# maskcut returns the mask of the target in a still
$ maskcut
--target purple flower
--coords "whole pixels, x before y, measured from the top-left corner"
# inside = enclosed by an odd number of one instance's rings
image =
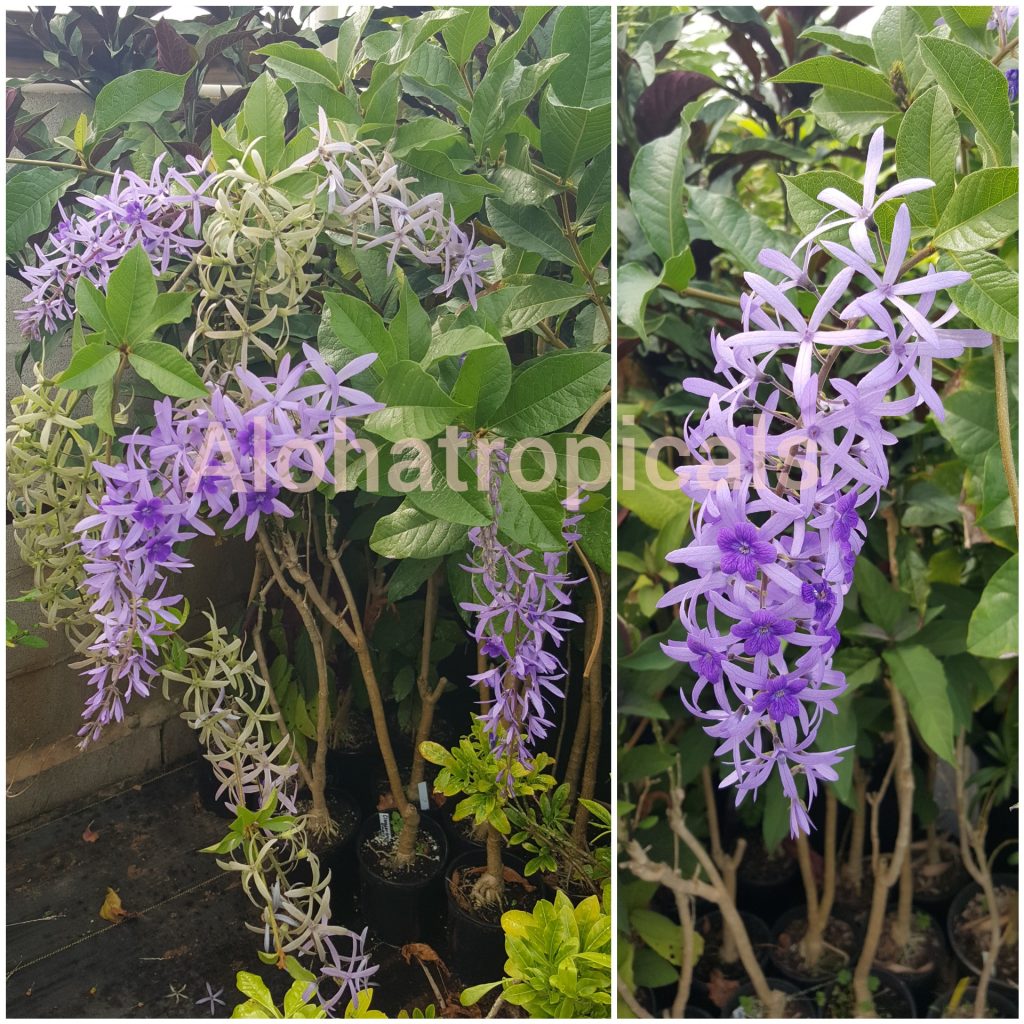
[[[769,609],[760,609],[753,612],[747,620],[735,624],[732,628],[732,635],[744,639],[743,652],[749,655],[774,655],[781,649],[780,638],[791,635],[795,629],[793,621],[782,618]]]
[[[155,404],[155,428],[124,438],[125,454],[121,464],[96,464],[106,490],[94,513],[75,526],[86,561],[85,589],[102,630],[82,666],[92,692],[86,703],[83,744],[97,739],[106,723],[123,719],[123,706],[134,696],[145,697],[158,670],[160,642],[175,632],[178,596],[162,596],[169,576],[191,566],[180,550],[198,534],[213,534],[212,521],[219,521],[225,531],[243,522],[245,537],[250,540],[266,516],[288,518],[294,513],[280,496],[285,482],[272,479],[267,459],[295,437],[320,440],[333,455],[333,427],[341,422],[383,407],[343,382],[366,367],[373,357],[359,357],[340,370],[329,369],[317,352],[306,345],[305,359],[292,366],[287,356],[274,376],[260,377],[239,365],[234,374],[247,393],[243,406],[215,387],[206,401],[174,404],[168,398]],[[221,438],[224,449],[213,459],[206,442]],[[320,381],[309,384],[308,377],[320,373]]]
[[[934,181],[924,178],[909,178],[890,187],[876,197],[878,178],[881,170],[884,154],[884,131],[879,127],[872,136],[869,145],[863,181],[863,194],[860,204],[836,188],[827,188],[818,194],[818,200],[847,216],[836,220],[823,219],[821,225],[804,237],[797,247],[798,251],[820,236],[838,227],[849,225],[849,237],[854,250],[867,263],[874,263],[876,257],[869,238],[869,228],[873,226],[873,218],[878,207],[890,200],[934,187]]]
[[[796,718],[800,713],[800,703],[796,696],[806,689],[806,681],[783,676],[779,676],[769,680],[762,691],[756,694],[752,702],[752,708],[759,716],[767,713],[773,722],[780,723],[786,718]]]
[[[774,546],[760,539],[759,531],[748,522],[742,522],[733,527],[725,527],[718,535],[717,544],[721,554],[721,570],[728,575],[738,574],[749,583],[756,579],[759,565],[764,565],[776,561],[776,551]]]
[[[1004,72],[1008,85],[1009,102],[1014,102],[1018,99],[1019,93],[1019,71],[1015,68],[1011,68]]]
[[[954,305],[933,319],[931,310],[936,294],[967,279],[960,271],[901,274],[910,238],[909,211],[900,205],[884,267],[878,269],[869,239],[875,210],[881,203],[931,185],[919,178],[899,183],[877,195],[883,152],[881,129],[871,139],[861,203],[827,190],[819,196],[847,218],[826,217],[788,256],[766,249],[760,262],[784,277],[778,286],[756,274],[745,275],[750,292],[740,299],[740,331],[732,336],[710,335],[717,380],[686,379],[685,389],[709,401],[703,417],[683,428],[692,462],[678,471],[683,491],[693,500],[690,543],[666,558],[691,570],[659,603],[676,606],[686,639],[662,643],[666,655],[693,668],[697,681],[681,690],[682,704],[717,742],[715,754],[731,766],[721,785],[734,787],[737,804],[777,773],[789,803],[793,834],[811,829],[808,807],[821,781],[834,781],[841,751],[812,751],[824,714],[834,714],[846,680],[831,664],[841,639],[837,626],[867,532],[863,519],[877,507],[890,475],[884,449],[898,439],[882,422],[924,404],[941,418],[942,402],[931,381],[932,362],[988,343],[982,332],[944,326],[958,314]],[[823,253],[845,265],[819,285],[810,275]],[[816,240],[830,230],[849,224],[851,247]],[[796,782],[801,775],[806,780],[806,803]],[[845,380],[841,369],[849,364],[857,370]],[[857,363],[845,359],[848,350],[857,350]]]

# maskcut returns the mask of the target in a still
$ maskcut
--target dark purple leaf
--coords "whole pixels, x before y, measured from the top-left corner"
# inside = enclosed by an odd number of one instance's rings
[[[191,45],[182,37],[168,20],[160,19],[154,25],[157,44],[157,69],[181,75],[190,70],[195,62],[195,53]]]
[[[672,71],[658,76],[655,80],[640,96],[635,107],[634,116],[638,141],[643,144],[670,133],[678,126],[681,113],[685,106],[716,85],[712,79],[700,73],[687,71]]]

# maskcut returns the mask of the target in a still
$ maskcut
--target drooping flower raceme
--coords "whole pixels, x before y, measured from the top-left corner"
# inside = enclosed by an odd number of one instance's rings
[[[168,592],[169,578],[190,566],[179,547],[200,534],[212,534],[214,520],[224,530],[243,525],[246,539],[251,539],[265,515],[292,516],[282,494],[296,473],[328,483],[334,481],[327,464],[337,442],[357,440],[348,422],[383,406],[345,383],[375,360],[375,354],[358,357],[335,372],[313,348],[304,346],[305,359],[293,365],[286,355],[274,376],[263,378],[238,365],[234,376],[241,393],[238,399],[211,385],[209,399],[178,406],[167,398],[155,404],[155,428],[124,437],[125,457],[116,465],[96,464],[106,487],[94,513],[78,522],[87,574],[84,586],[102,630],[82,664],[93,691],[86,704],[83,743],[96,738],[107,723],[123,718],[123,706],[133,695],[145,696],[159,667],[157,657],[161,639],[175,632],[180,595]]]
[[[808,809],[821,782],[834,780],[843,751],[817,750],[817,728],[845,688],[845,678],[831,663],[840,639],[836,626],[872,513],[889,478],[884,448],[897,440],[882,422],[924,404],[941,419],[942,403],[931,383],[931,362],[991,342],[986,332],[945,327],[958,311],[952,305],[937,319],[930,314],[938,292],[969,280],[965,272],[902,275],[910,239],[909,211],[900,205],[887,249],[873,219],[880,203],[933,185],[918,178],[899,183],[876,195],[885,142],[880,128],[871,139],[861,204],[828,188],[818,198],[846,216],[829,215],[797,245],[792,257],[765,250],[759,262],[783,277],[778,285],[753,272],[745,275],[750,291],[741,298],[742,329],[731,337],[710,336],[720,380],[686,379],[686,389],[709,400],[708,410],[684,435],[694,463],[679,470],[683,490],[694,500],[692,541],[668,558],[689,568],[694,576],[664,595],[662,605],[677,605],[686,639],[666,641],[662,649],[696,673],[695,685],[680,692],[684,705],[719,743],[715,751],[732,766],[721,785],[735,787],[737,804],[777,773],[789,802],[791,834],[810,831]],[[875,364],[855,381],[832,375],[838,359],[849,351],[876,356]],[[831,277],[819,284],[809,278],[810,255],[820,252],[833,257]],[[837,227],[847,228],[852,248],[827,240]],[[711,452],[725,447],[729,460],[716,463]],[[855,281],[857,299],[844,300]]]
[[[163,153],[154,163],[148,180],[129,170],[115,172],[108,193],[78,200],[84,211],[67,211],[58,203],[61,220],[42,246],[35,246],[37,265],[24,267],[22,276],[30,286],[22,307],[14,315],[24,334],[38,338],[42,332],[53,332],[60,323],[70,320],[74,313],[74,294],[77,281],[83,277],[104,292],[112,271],[129,251],[140,242],[158,274],[168,270],[173,259],[191,259],[194,251],[202,246],[201,227],[204,211],[214,204],[208,190],[213,177],[206,172],[206,165],[188,157],[188,170],[162,169]]]
[[[497,760],[507,764],[512,758],[529,766],[531,744],[545,736],[551,725],[547,709],[551,699],[564,697],[560,684],[566,673],[558,654],[546,648],[550,642],[556,650],[563,645],[568,624],[583,621],[567,607],[571,604],[571,587],[580,581],[571,579],[565,568],[566,551],[542,552],[539,556],[528,549],[512,550],[499,539],[497,523],[501,513],[500,490],[509,459],[505,451],[493,450],[488,482],[490,500],[495,520],[488,526],[472,528],[468,535],[472,546],[468,562],[462,567],[472,578],[475,601],[463,603],[461,607],[476,617],[471,634],[492,666],[469,678],[486,686],[491,694],[490,704],[481,716]],[[564,520],[563,535],[567,545],[580,538],[573,530],[582,516],[575,515]]]

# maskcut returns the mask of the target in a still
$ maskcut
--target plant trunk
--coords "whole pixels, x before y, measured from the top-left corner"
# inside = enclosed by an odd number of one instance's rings
[[[486,868],[473,887],[471,893],[471,900],[477,906],[501,904],[504,893],[504,867],[502,859],[502,836],[493,826],[488,825],[486,835]]]
[[[602,651],[599,647],[592,658],[586,680],[589,695],[588,706],[589,727],[584,768],[580,789],[580,798],[593,801],[596,789],[598,763],[600,752],[603,711],[601,692]],[[586,828],[591,813],[581,802],[577,807],[573,828],[572,837],[577,847],[583,848],[587,842]],[[592,602],[587,605],[586,618],[590,621],[596,614],[596,603]]]
[[[806,967],[812,969],[816,967],[822,955],[826,920],[819,912],[819,896],[811,862],[809,842],[807,836],[801,833],[796,838],[798,860],[806,903],[806,930],[800,942],[800,952]]]
[[[566,768],[565,781],[569,788],[570,803],[576,799],[582,772],[587,739],[590,729],[589,715],[590,689],[589,679],[583,679],[581,690],[580,707]],[[584,651],[589,649],[593,639],[594,624],[588,610],[585,620],[584,641]]]
[[[910,941],[912,927],[914,884],[911,850],[908,846],[900,870],[897,910],[892,934],[893,940],[899,949],[904,949]]]
[[[858,761],[854,760],[853,779],[855,802],[855,807],[853,812],[849,853],[845,871],[848,883],[856,895],[860,897],[863,884],[863,866],[867,819],[867,781]]]
[[[877,793],[872,811],[872,860],[876,866],[870,914],[860,955],[855,968],[852,982],[857,1017],[875,1017],[875,1008],[869,984],[870,973],[876,957],[885,921],[888,892],[899,879],[905,857],[909,857],[912,834],[914,785],[911,738],[905,702],[902,696],[890,682],[889,688],[894,720],[894,775],[898,806],[899,823],[894,851],[888,861],[883,861],[880,855],[877,821],[877,816],[883,793]]]

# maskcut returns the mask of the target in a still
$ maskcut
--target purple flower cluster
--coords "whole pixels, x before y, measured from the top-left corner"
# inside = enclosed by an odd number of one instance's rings
[[[165,594],[169,577],[191,566],[177,549],[198,534],[213,534],[212,520],[220,520],[223,531],[242,525],[249,540],[265,515],[292,516],[281,491],[296,488],[294,474],[330,483],[333,479],[326,463],[337,441],[356,441],[347,421],[383,408],[369,396],[344,384],[375,360],[375,353],[359,357],[335,372],[312,347],[304,346],[305,359],[294,364],[285,356],[274,377],[261,377],[238,365],[234,372],[242,397],[234,399],[215,386],[207,399],[176,406],[169,398],[155,403],[155,428],[126,437],[124,459],[114,467],[96,463],[106,486],[95,512],[76,525],[86,562],[86,588],[103,631],[90,648],[85,675],[93,690],[84,711],[83,744],[97,738],[105,724],[123,717],[124,705],[133,695],[146,696],[157,671],[158,642],[176,629],[175,607],[182,598]]]
[[[873,218],[880,203],[933,185],[919,178],[895,185],[875,198],[885,142],[880,128],[870,141],[861,202],[828,188],[817,198],[835,209],[795,247],[802,265],[782,253],[765,249],[759,262],[783,276],[778,285],[753,272],[745,275],[750,292],[741,299],[742,330],[730,337],[710,336],[719,380],[685,380],[686,390],[709,399],[709,407],[696,426],[687,425],[686,441],[696,464],[679,470],[683,489],[695,502],[692,541],[668,557],[697,574],[665,595],[662,605],[677,605],[687,639],[663,643],[666,654],[692,668],[698,678],[689,693],[680,691],[684,705],[719,743],[716,752],[733,767],[721,785],[735,787],[737,804],[777,773],[790,804],[791,834],[810,831],[808,809],[821,781],[834,780],[842,751],[815,750],[817,728],[845,687],[845,677],[831,665],[840,637],[836,626],[866,532],[865,524],[889,479],[884,447],[897,441],[882,419],[903,415],[923,402],[940,419],[943,405],[931,382],[931,362],[991,342],[984,332],[943,327],[958,311],[952,305],[937,319],[929,316],[937,292],[969,280],[966,273],[933,271],[912,278],[901,274],[910,241],[910,217],[905,204],[897,212],[888,251]],[[878,361],[855,382],[830,375],[843,350],[874,356]],[[814,283],[808,273],[811,256],[821,250],[843,266],[826,282]],[[852,248],[823,238],[839,226],[847,229]],[[717,446],[729,452],[728,463],[716,463],[710,454]],[[857,299],[843,301],[855,278]]]
[[[476,245],[473,229],[467,233],[460,229],[442,194],[434,193],[418,198],[407,187],[416,180],[399,178],[397,165],[387,152],[373,153],[365,145],[333,140],[326,113],[320,108],[316,148],[292,164],[296,169],[320,165],[327,172],[320,189],[326,192],[328,213],[336,212],[347,221],[365,220],[372,228],[376,237],[364,243],[365,249],[388,246],[388,273],[392,272],[396,258],[403,252],[427,266],[441,268],[443,280],[433,291],[449,297],[461,282],[472,307],[476,308],[478,291],[483,287],[482,273],[493,268],[490,245]]]
[[[69,213],[58,203],[61,219],[42,247],[34,246],[38,265],[24,267],[22,276],[30,286],[22,308],[14,314],[24,334],[38,338],[43,331],[49,333],[74,316],[74,288],[81,277],[105,291],[111,272],[136,244],[141,244],[158,273],[166,272],[173,258],[191,258],[192,251],[203,245],[200,233],[204,208],[214,205],[208,189],[214,177],[206,173],[205,166],[189,156],[187,171],[160,168],[165,154],[158,156],[147,180],[130,170],[115,172],[107,195],[78,199],[86,211]]]
[[[545,736],[551,725],[546,712],[551,697],[564,697],[559,684],[567,673],[558,655],[544,648],[549,639],[557,650],[564,641],[567,624],[583,620],[567,609],[571,602],[570,588],[577,583],[565,570],[566,552],[543,552],[539,559],[530,549],[512,550],[499,539],[497,521],[501,511],[499,496],[508,457],[504,451],[496,450],[491,464],[489,495],[495,518],[491,525],[473,528],[468,535],[473,546],[468,564],[461,567],[472,577],[476,602],[464,602],[461,607],[476,616],[472,635],[493,666],[469,678],[475,683],[482,683],[491,691],[492,701],[481,717],[498,760],[513,759],[529,765],[531,744]],[[583,516],[577,515],[566,518],[562,533],[568,545],[580,537],[573,529]]]

